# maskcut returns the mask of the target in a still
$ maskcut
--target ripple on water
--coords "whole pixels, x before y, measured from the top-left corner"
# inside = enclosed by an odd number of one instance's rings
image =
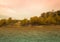
[[[0,31],[0,42],[60,42],[60,31],[43,31],[45,32],[41,31],[26,31],[28,32],[20,31],[21,32],[17,31],[10,31],[12,32],[8,31]]]

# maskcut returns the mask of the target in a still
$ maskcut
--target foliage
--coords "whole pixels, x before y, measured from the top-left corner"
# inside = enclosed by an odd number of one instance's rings
[[[23,26],[27,26],[29,23],[30,22],[26,19],[21,20],[21,23],[19,23]]]
[[[38,25],[39,22],[39,18],[36,16],[32,17],[30,19],[30,24],[33,25]]]
[[[0,22],[0,26],[11,25],[17,23],[18,24],[19,22],[21,26],[22,26],[35,25],[52,25],[52,24],[56,25],[60,25],[60,10],[56,11],[51,11],[42,13],[41,16],[37,17],[39,16],[34,16],[29,19],[31,20],[26,19],[20,20],[13,20],[11,17],[7,19],[1,19]]]
[[[6,25],[6,19],[2,19],[1,21],[0,19],[0,26]]]

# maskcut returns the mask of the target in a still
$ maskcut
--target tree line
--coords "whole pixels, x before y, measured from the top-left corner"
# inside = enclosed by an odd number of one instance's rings
[[[56,11],[51,11],[42,13],[40,16],[35,16],[31,17],[28,21],[28,19],[18,20],[13,20],[11,17],[7,19],[1,19],[0,22],[0,26],[10,25],[20,22],[21,27],[22,26],[24,26],[33,25],[31,26],[35,25],[33,26],[38,25],[60,25],[60,10]]]
[[[13,20],[10,16],[8,19],[1,19],[0,22],[0,27],[3,26],[11,25],[17,22],[17,20]]]
[[[60,25],[60,10],[56,11],[54,11],[46,12],[43,13],[39,16],[34,16],[29,19],[31,20],[25,19],[24,18],[21,22],[22,27],[23,26],[30,25]]]

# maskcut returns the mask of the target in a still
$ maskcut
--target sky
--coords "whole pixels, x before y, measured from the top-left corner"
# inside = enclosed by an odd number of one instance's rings
[[[18,19],[29,18],[33,16],[40,16],[41,13],[54,10],[60,10],[60,0],[0,0],[0,17],[1,15],[5,16],[4,19],[7,15],[7,17],[10,17]]]

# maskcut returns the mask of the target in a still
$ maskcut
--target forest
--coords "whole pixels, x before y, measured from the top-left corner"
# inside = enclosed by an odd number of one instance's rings
[[[3,26],[12,25],[17,24],[18,25],[19,23],[19,26],[27,26],[32,25],[30,26],[43,25],[60,25],[60,10],[56,11],[52,11],[40,13],[42,14],[39,16],[34,16],[29,19],[25,18],[23,20],[19,20],[13,19],[10,17],[7,19],[0,19],[0,27]]]

